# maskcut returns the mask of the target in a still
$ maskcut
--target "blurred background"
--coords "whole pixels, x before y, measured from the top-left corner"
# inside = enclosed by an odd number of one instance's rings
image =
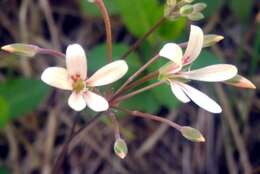
[[[215,174],[260,173],[260,106],[259,89],[253,90],[241,89],[225,85],[195,82],[191,84],[206,93],[218,102],[223,107],[223,113],[219,115],[214,115],[203,110],[192,104],[182,104],[172,95],[168,86],[161,86],[125,101],[121,106],[159,115],[183,125],[188,125],[200,130],[206,138],[206,143],[193,143],[183,138],[178,131],[165,125],[153,121],[145,120],[120,113],[117,114],[121,129],[122,136],[128,144],[129,153],[125,160],[119,159],[113,152],[114,135],[111,121],[104,115],[97,123],[93,124],[77,138],[72,143],[60,169],[60,173],[69,174],[146,173],[167,174],[179,173],[188,174]],[[16,56],[0,51],[0,174],[50,174],[56,159],[60,152],[72,125],[73,119],[78,118],[78,127],[85,124],[95,114],[88,109],[76,115],[67,105],[68,92],[52,89],[39,80],[42,72],[48,66],[65,66],[65,60],[49,56],[38,56],[31,58]],[[0,45],[18,42],[35,44],[45,48],[52,48],[64,52],[67,46],[72,43],[80,43],[86,51],[88,58],[89,74],[106,64],[106,52],[104,23],[96,6],[84,0],[0,0]],[[194,2],[207,2],[208,8],[203,12],[206,19],[191,23],[202,27],[205,33],[219,34],[225,37],[222,42],[208,49],[204,49],[198,60],[194,63],[193,68],[222,62],[234,64],[238,67],[240,73],[254,82],[257,88],[260,86],[260,79],[258,67],[260,59],[260,2],[256,0],[203,0]],[[117,59],[125,53],[132,44],[154,25],[163,14],[164,0],[104,0],[110,12],[113,32],[113,58]],[[174,22],[167,21],[158,29],[134,52],[127,59],[130,69],[128,76],[155,54],[166,42],[173,41],[179,43],[188,40],[190,21],[184,18]],[[146,73],[160,67],[160,62],[148,69]],[[111,87],[115,90],[122,81]]]

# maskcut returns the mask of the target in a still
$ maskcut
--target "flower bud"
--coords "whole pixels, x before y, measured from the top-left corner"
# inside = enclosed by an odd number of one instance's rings
[[[1,48],[3,50],[7,51],[7,52],[15,54],[21,56],[34,57],[38,52],[39,48],[38,46],[29,44],[16,43],[14,44],[6,45]]]
[[[203,47],[208,47],[213,45],[224,39],[224,37],[220,35],[212,34],[207,34],[209,35],[204,35],[204,40]]]
[[[236,75],[235,77],[227,81],[225,81],[225,83],[233,86],[243,88],[256,89],[256,86],[250,81],[244,77],[240,75]]]
[[[116,155],[122,159],[124,159],[126,156],[128,152],[127,144],[125,142],[122,138],[118,138],[118,140],[117,138],[114,144],[114,151]]]
[[[203,19],[204,17],[204,15],[202,13],[198,12],[194,12],[189,15],[188,16],[189,19],[193,21],[197,21]]]
[[[191,127],[185,126],[181,127],[181,131],[180,129],[182,135],[187,139],[194,142],[205,142],[205,139],[202,134],[198,130]]]
[[[193,7],[194,11],[199,12],[200,12],[206,8],[207,6],[207,4],[205,3],[197,3],[193,5]]]
[[[179,13],[180,11],[180,15],[185,16],[186,16],[192,13],[193,11],[193,6],[189,4],[186,4],[188,5],[183,5],[185,6],[181,7]]]

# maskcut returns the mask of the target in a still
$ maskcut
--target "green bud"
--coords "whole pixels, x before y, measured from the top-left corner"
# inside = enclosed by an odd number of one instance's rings
[[[187,139],[194,142],[205,142],[205,139],[202,134],[198,130],[191,127],[185,126],[181,127],[181,131],[180,129],[182,135]]]
[[[179,9],[181,10],[179,11],[182,16],[186,16],[192,13],[193,11],[193,6],[189,4],[185,5]]]
[[[114,151],[116,155],[122,159],[124,159],[126,156],[128,152],[128,150],[127,145],[123,139],[119,138],[118,138],[114,144]]]
[[[7,52],[15,54],[21,56],[34,57],[37,53],[39,49],[39,47],[35,45],[25,44],[20,43],[16,43],[14,44],[6,45],[1,48],[3,50],[7,51]]]
[[[213,34],[209,34],[204,36],[204,40],[203,47],[208,47],[213,45],[224,39],[224,37],[220,35]]]
[[[193,21],[198,21],[204,18],[204,15],[202,13],[198,12],[194,12],[189,15],[188,16],[189,19]]]
[[[193,5],[193,7],[194,11],[199,12],[200,12],[206,8],[207,6],[207,4],[205,3],[197,3]]]

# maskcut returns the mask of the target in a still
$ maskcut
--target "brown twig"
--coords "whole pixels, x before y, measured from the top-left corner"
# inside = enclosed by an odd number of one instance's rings
[[[74,121],[71,129],[67,140],[63,146],[60,154],[57,159],[55,163],[52,172],[53,170],[53,174],[59,174],[60,172],[59,170],[61,166],[64,161],[67,151],[67,150],[69,146],[70,140],[71,142],[71,137],[73,136],[76,126],[77,122],[77,118],[74,118]]]
[[[252,168],[249,160],[248,155],[246,148],[246,146],[240,133],[239,134],[239,129],[235,119],[235,117],[231,109],[231,107],[228,101],[228,98],[225,93],[222,87],[223,86],[217,85],[215,87],[218,94],[223,107],[223,111],[226,116],[225,118],[227,119],[231,132],[233,135],[234,141],[238,149],[240,156],[240,160],[245,174],[249,174],[252,172]]]

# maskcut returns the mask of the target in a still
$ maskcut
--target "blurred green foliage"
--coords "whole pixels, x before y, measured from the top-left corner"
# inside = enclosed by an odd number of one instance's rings
[[[0,174],[9,174],[10,173],[6,167],[0,167]]]
[[[35,110],[41,103],[48,93],[50,88],[45,85],[39,80],[32,79],[18,78],[19,79],[15,79],[9,80],[5,82],[0,83],[0,115],[1,113],[0,122],[0,127],[4,127],[9,120],[15,119],[20,117]]]

